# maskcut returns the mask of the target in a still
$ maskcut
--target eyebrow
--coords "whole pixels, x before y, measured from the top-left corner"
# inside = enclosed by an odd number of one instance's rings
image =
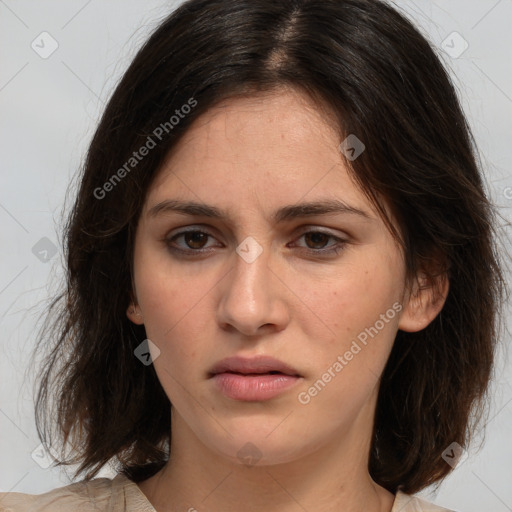
[[[323,215],[346,214],[356,215],[368,220],[372,220],[371,216],[363,210],[353,207],[338,199],[330,199],[311,202],[306,202],[284,206],[275,211],[270,220],[275,223],[279,223],[295,219]],[[212,218],[220,220],[230,218],[228,213],[214,206],[202,203],[167,199],[150,208],[147,215],[153,218],[169,212],[175,212],[186,215]]]

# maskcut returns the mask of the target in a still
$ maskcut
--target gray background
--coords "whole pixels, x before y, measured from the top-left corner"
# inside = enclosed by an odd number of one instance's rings
[[[34,427],[32,393],[34,373],[28,365],[41,312],[62,276],[61,215],[68,185],[75,175],[100,114],[113,87],[148,34],[177,2],[120,0],[50,0],[44,1],[0,0],[0,234],[1,238],[0,311],[1,332],[0,345],[0,490],[37,493],[69,483],[69,476],[61,470],[46,467],[47,457],[38,450],[39,441]],[[397,2],[428,36],[451,71],[481,150],[490,194],[500,206],[502,215],[509,220],[512,203],[512,138],[512,0],[455,0],[437,1],[415,0]],[[511,336],[504,334],[492,390],[491,409],[487,423],[485,443],[480,446],[482,438],[476,439],[468,459],[462,458],[453,474],[447,478],[438,491],[431,489],[423,494],[440,504],[463,512],[512,511],[512,369],[506,352]],[[53,44],[57,49],[48,56]]]

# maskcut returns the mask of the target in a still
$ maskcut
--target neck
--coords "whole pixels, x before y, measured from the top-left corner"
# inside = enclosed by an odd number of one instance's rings
[[[286,512],[310,511],[323,512],[354,512],[362,510],[369,512],[390,512],[395,497],[372,480],[368,472],[369,436],[362,436],[357,421],[340,441],[340,436],[327,441],[311,453],[287,463],[268,465],[246,465],[232,461],[209,449],[198,439],[177,414],[173,414],[173,430],[170,460],[162,470],[138,485],[158,512],[206,510],[213,512],[238,509],[242,503],[245,512],[273,511]]]

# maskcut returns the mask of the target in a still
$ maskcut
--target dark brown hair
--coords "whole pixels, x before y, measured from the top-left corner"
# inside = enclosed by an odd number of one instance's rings
[[[125,315],[131,299],[134,234],[147,191],[164,158],[195,119],[222,99],[290,87],[306,93],[337,120],[341,140],[354,133],[367,148],[350,166],[354,178],[392,228],[383,206],[390,207],[401,229],[392,232],[403,246],[409,278],[422,268],[435,281],[436,275],[447,273],[451,287],[442,311],[429,326],[416,334],[399,331],[381,381],[368,468],[373,479],[388,490],[412,493],[440,480],[452,470],[440,455],[454,441],[466,447],[475,413],[481,410],[492,368],[503,282],[495,247],[493,211],[485,194],[470,131],[449,77],[429,43],[406,18],[381,0],[190,0],[164,20],[140,50],[113,93],[91,143],[81,177],[79,192],[65,228],[67,268],[66,289],[53,301],[38,346],[50,345],[37,397],[36,414],[40,438],[50,445],[56,433],[61,445],[69,442],[75,449],[62,460],[81,464],[78,471],[91,479],[108,460],[117,460],[119,469],[137,482],[152,475],[169,459],[170,406],[152,365],[145,367],[134,355],[135,348],[146,338],[144,327],[132,324]],[[135,151],[147,144],[149,136],[156,144],[144,157],[126,166]],[[193,99],[194,108],[180,110]],[[170,119],[181,111],[178,123]],[[159,126],[163,137],[154,136]]]

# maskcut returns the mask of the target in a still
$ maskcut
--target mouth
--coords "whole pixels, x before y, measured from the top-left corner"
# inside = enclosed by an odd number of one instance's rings
[[[277,359],[267,356],[258,356],[250,358],[245,358],[234,356],[222,360],[215,365],[210,371],[209,376],[212,377],[218,374],[227,373],[249,376],[261,375],[265,374],[274,375],[286,375],[290,376],[301,377],[297,370]]]
[[[233,357],[222,360],[214,366],[209,374],[210,379],[215,383],[217,391],[229,399],[240,401],[262,401],[269,400],[283,393],[299,382],[303,378],[295,369],[280,361],[267,356],[260,356],[252,358]]]
[[[221,372],[218,373],[230,373],[240,375],[250,376],[265,375],[276,375],[274,374],[288,375],[288,374],[278,371],[271,370],[273,371],[263,372],[249,372],[251,373],[243,372],[229,371]]]

